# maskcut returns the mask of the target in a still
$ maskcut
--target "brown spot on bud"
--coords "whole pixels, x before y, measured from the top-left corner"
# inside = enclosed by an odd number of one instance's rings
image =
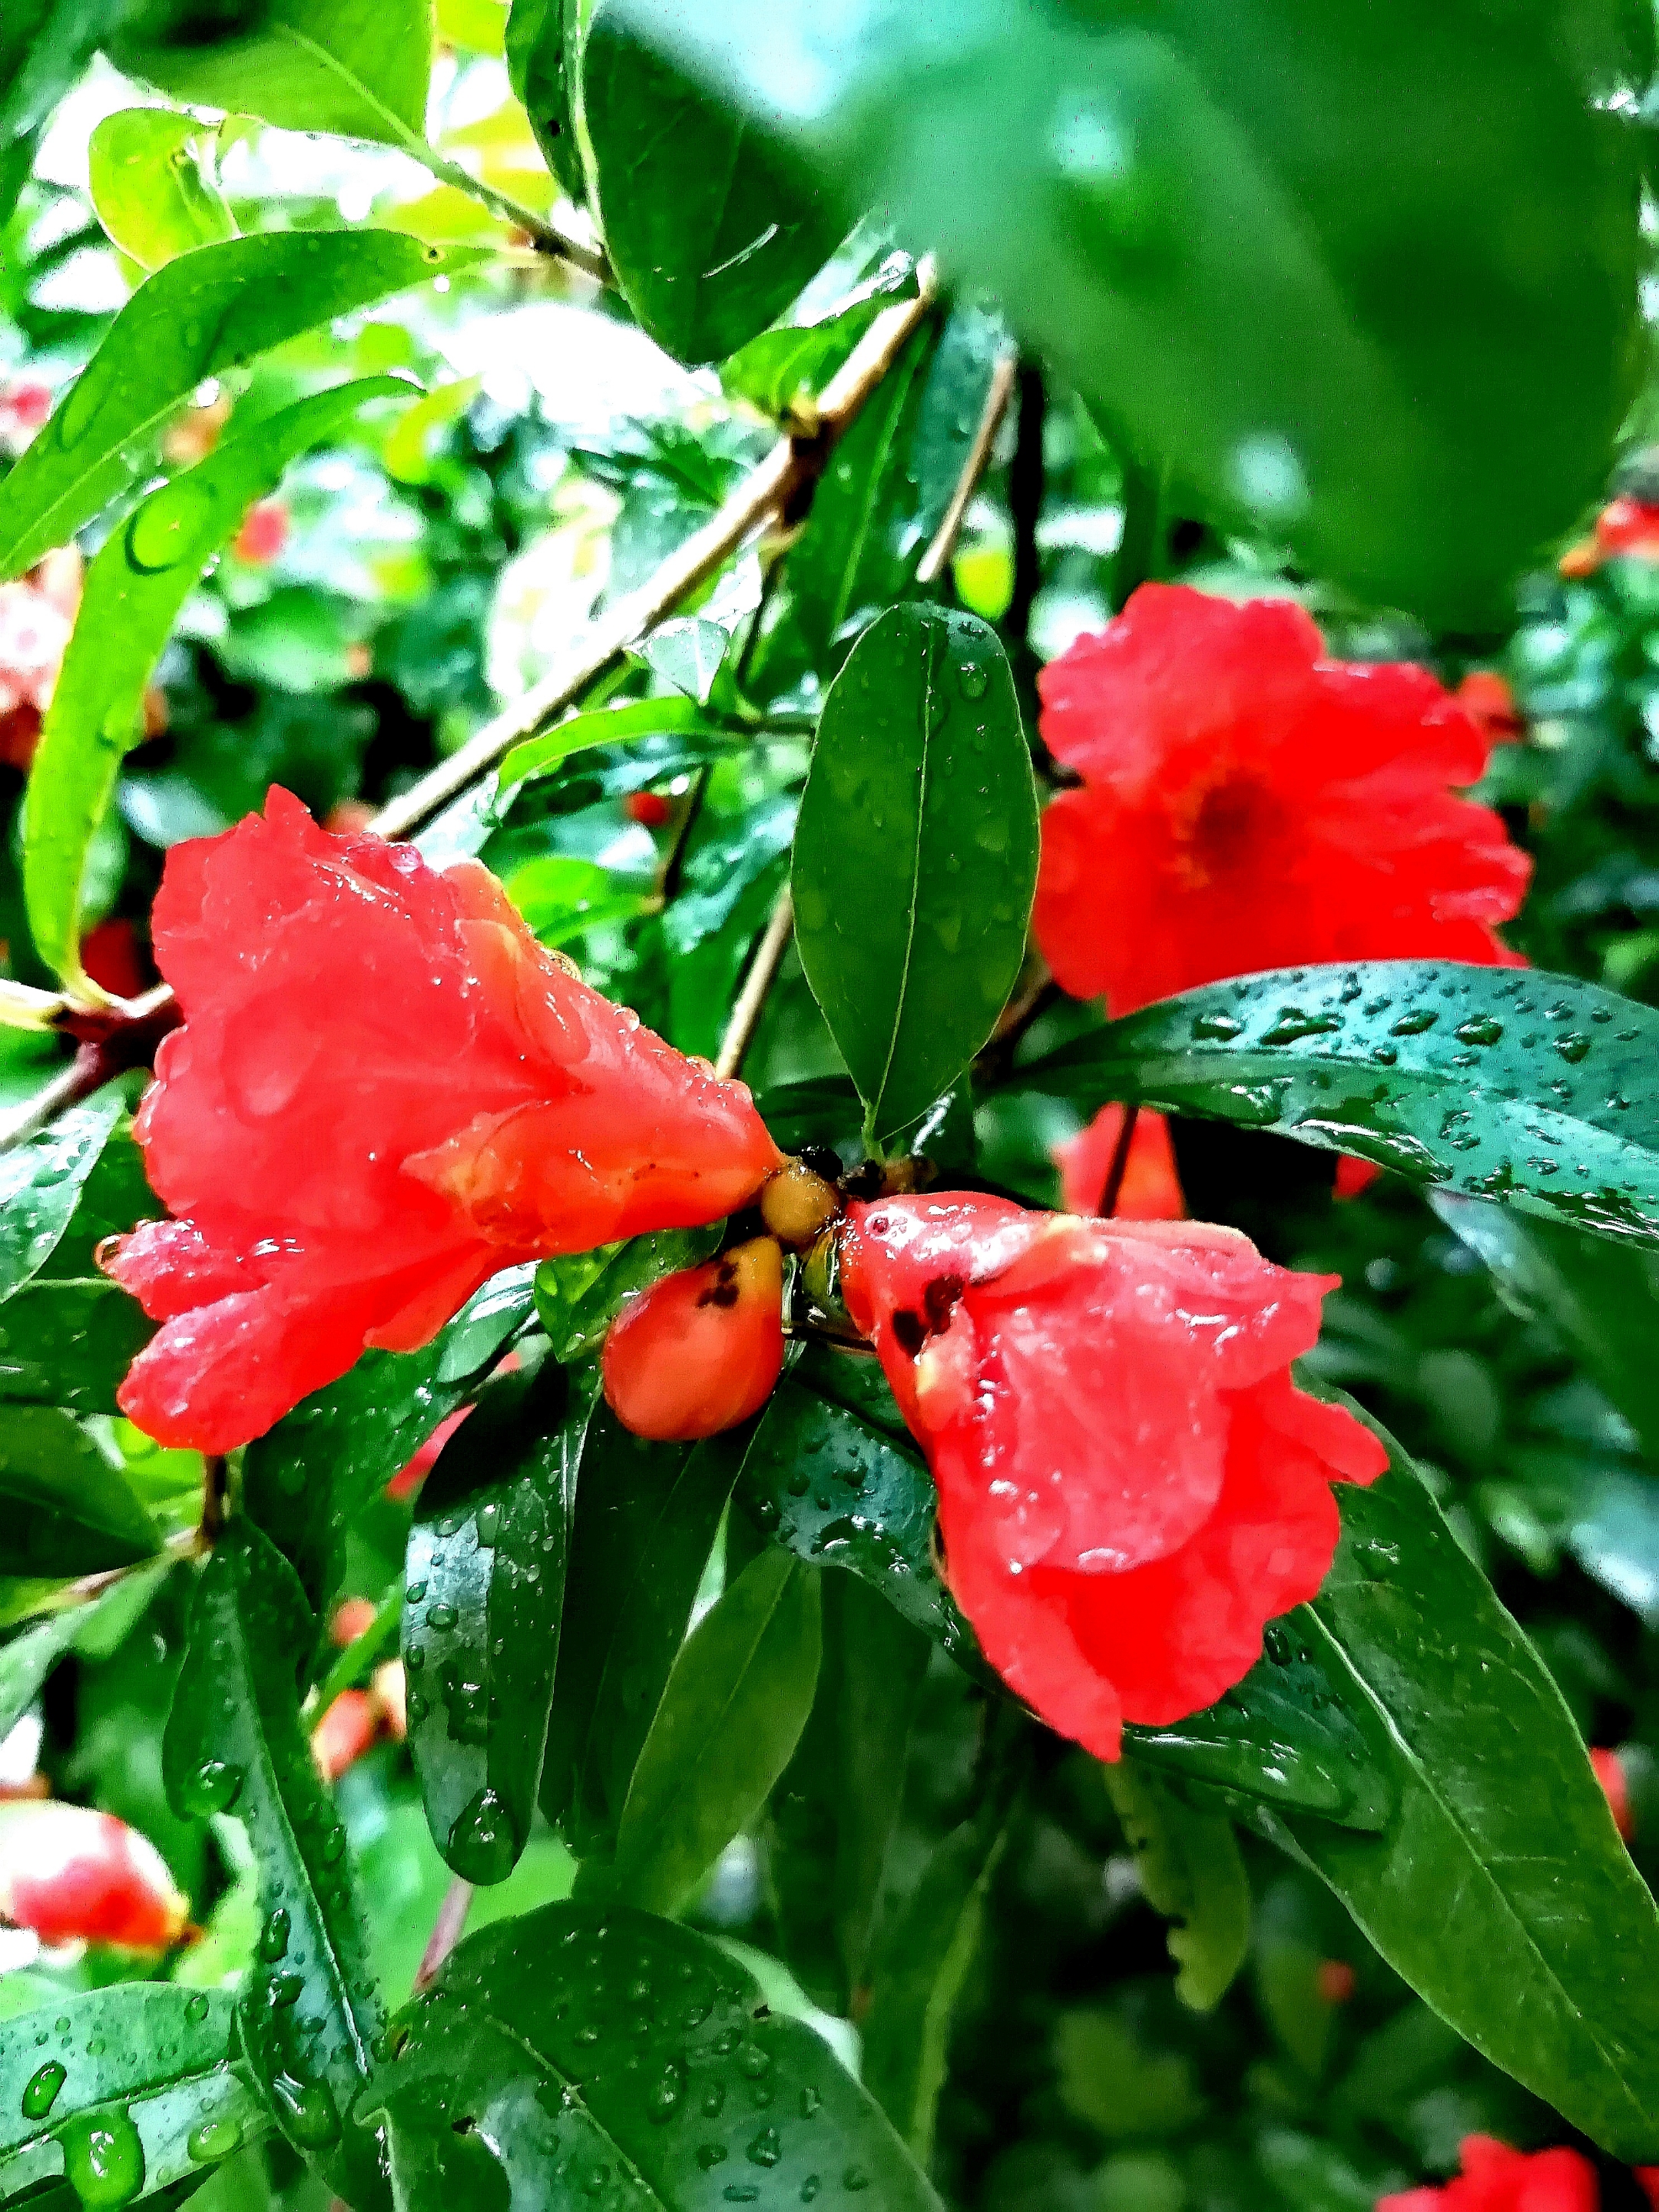
[[[913,1358],[918,1356],[927,1341],[929,1332],[921,1316],[910,1310],[899,1310],[893,1314],[891,1325],[894,1336],[902,1349]]]

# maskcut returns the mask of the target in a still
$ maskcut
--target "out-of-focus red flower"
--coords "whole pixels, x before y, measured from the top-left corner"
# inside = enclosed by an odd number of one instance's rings
[[[1041,1717],[1102,1758],[1115,1759],[1123,1721],[1164,1725],[1213,1703],[1260,1656],[1265,1622],[1317,1593],[1340,1534],[1332,1480],[1371,1480],[1387,1464],[1381,1443],[1345,1410],[1316,1402],[1292,1387],[1289,1364],[1316,1340],[1322,1296],[1336,1280],[1271,1267],[1240,1233],[1212,1224],[1103,1222],[1035,1213],[988,1195],[888,1199],[854,1207],[842,1248],[842,1291],[855,1325],[872,1339],[906,1420],[925,1449],[937,1486],[947,1577],[989,1660]]]
[[[1146,585],[1103,635],[1082,638],[1041,675],[1042,736],[1054,757],[1080,774],[1083,787],[1059,793],[1045,811],[1034,928],[1056,980],[1076,997],[1104,995],[1112,1016],[1224,976],[1308,962],[1419,957],[1514,964],[1492,928],[1517,911],[1531,868],[1494,812],[1453,794],[1484,773],[1489,745],[1472,715],[1425,669],[1407,664],[1353,665],[1327,659],[1316,626],[1301,608],[1284,600],[1237,605],[1180,586]]]
[[[422,1345],[500,1267],[656,1230],[714,1221],[748,1200],[781,1159],[742,1085],[720,1082],[589,988],[532,937],[492,877],[472,861],[437,873],[410,847],[329,836],[290,794],[273,788],[266,810],[221,836],[172,848],[152,917],[156,956],[185,1018],[163,1042],[136,1127],[152,1184],[178,1218],[142,1225],[100,1259],[162,1325],[118,1393],[123,1411],[161,1443],[220,1452],[261,1433],[301,1398],[343,1372],[368,1345],[404,1351]]]
[[[275,498],[258,501],[250,507],[231,545],[234,557],[249,565],[264,565],[277,558],[286,544],[289,532],[289,514],[285,503]]]
[[[14,377],[0,381],[0,451],[14,458],[21,453],[50,416],[52,402],[51,388],[38,378]]]
[[[1558,563],[1559,573],[1569,579],[1582,579],[1593,574],[1609,558],[1630,558],[1652,562],[1659,559],[1659,505],[1626,495],[1609,501],[1598,516],[1592,538],[1571,546]]]
[[[82,966],[91,980],[113,996],[130,1000],[145,991],[149,981],[132,923],[119,918],[109,918],[98,924],[81,939]]]
[[[606,1336],[601,1363],[605,1396],[623,1426],[639,1436],[659,1441],[684,1441],[711,1436],[744,1421],[766,1401],[781,1373],[784,1348],[781,1324],[782,1258],[778,1244],[767,1236],[753,1239],[711,1261],[663,1277],[624,1306]]]
[[[1628,1843],[1634,1834],[1635,1822],[1624,1765],[1615,1749],[1594,1747],[1589,1754],[1591,1765],[1607,1800],[1614,1823],[1620,1836]]]
[[[1335,1165],[1334,1192],[1337,1200],[1345,1201],[1361,1196],[1377,1179],[1383,1171],[1379,1164],[1349,1155],[1339,1155]]]
[[[335,1608],[329,1622],[330,1639],[337,1648],[343,1649],[355,1642],[372,1627],[378,1616],[378,1609],[373,1600],[360,1595],[342,1600]]]
[[[1316,1972],[1316,1983],[1321,1998],[1328,2004],[1336,2006],[1349,2002],[1354,1993],[1356,1978],[1353,1967],[1347,1961],[1328,1959],[1321,1961]]]
[[[659,828],[669,820],[673,811],[672,802],[661,794],[647,791],[631,793],[624,802],[624,810],[631,820],[651,829]]]
[[[374,1744],[380,1730],[382,1714],[379,1701],[366,1690],[350,1689],[339,1692],[325,1710],[313,1732],[312,1747],[316,1763],[325,1780],[334,1782]]]
[[[1659,2166],[1634,2166],[1632,2171],[1635,2179],[1656,2212],[1659,2212]]]
[[[1186,1209],[1167,1121],[1156,1111],[1143,1108],[1138,1113],[1113,1215],[1124,1221],[1183,1219]],[[1068,1213],[1098,1214],[1121,1133],[1125,1108],[1108,1103],[1082,1133],[1054,1146],[1053,1156],[1060,1172],[1063,1205]]]
[[[1598,2212],[1599,2188],[1594,2166],[1583,2155],[1565,2146],[1525,2154],[1486,2136],[1470,2135],[1461,2144],[1462,2172],[1441,2187],[1422,2187],[1379,2198],[1376,2212]]]
[[[177,1891],[165,1863],[149,1840],[107,1812],[54,1802],[13,1801],[0,1806],[0,1916],[17,1926],[32,1929],[49,1946],[79,1941],[140,1951],[161,1951],[179,1941],[188,1924],[188,1900]]]
[[[1524,720],[1508,680],[1494,671],[1476,670],[1466,675],[1457,688],[1456,697],[1492,744],[1515,741],[1523,733]]]
[[[81,596],[82,563],[78,550],[72,546],[49,552],[26,577],[0,586],[0,760],[26,773],[30,767],[70,638]]]

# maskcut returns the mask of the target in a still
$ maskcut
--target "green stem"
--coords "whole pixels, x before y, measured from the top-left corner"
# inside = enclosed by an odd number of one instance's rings
[[[1123,465],[1123,523],[1113,569],[1112,599],[1113,611],[1120,613],[1135,588],[1158,574],[1160,565],[1160,534],[1164,495],[1163,471],[1143,469],[1139,464],[1126,459]]]

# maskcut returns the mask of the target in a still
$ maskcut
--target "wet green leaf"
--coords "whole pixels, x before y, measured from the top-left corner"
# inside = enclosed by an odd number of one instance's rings
[[[1570,41],[1545,0],[1527,0],[1498,42],[1477,0],[1376,15],[1263,0],[1240,12],[1189,0],[1152,12],[1111,0],[1054,8],[1030,0],[925,0],[865,12],[855,35],[826,35],[813,0],[740,0],[712,13],[665,0],[629,0],[641,37],[792,143],[853,212],[881,203],[961,276],[995,293],[1025,338],[1079,387],[1124,453],[1170,472],[1181,510],[1291,546],[1303,568],[1451,627],[1507,611],[1509,582],[1599,492],[1636,371],[1638,137],[1626,119],[1651,70],[1651,26],[1607,0],[1581,9]]]
[[[0,2027],[0,2191],[9,2202],[65,2172],[88,2179],[89,2152],[100,2166],[132,2183],[118,2195],[83,2197],[88,2205],[125,2203],[205,2173],[269,2126],[243,2064],[231,2057],[233,2001],[228,1995],[141,1983],[72,1996]]]
[[[173,41],[151,44],[140,33],[118,44],[116,55],[126,73],[149,80],[188,105],[223,108],[300,131],[326,131],[404,148],[424,143],[426,105],[433,51],[434,20],[430,0],[272,0],[256,12],[248,34],[205,40],[186,23]]]
[[[709,1938],[625,1907],[556,1905],[491,1928],[460,1945],[431,1992],[398,2016],[398,2050],[374,2092],[386,2120],[399,2212],[442,2203],[466,2208],[503,2207],[523,2189],[544,2203],[591,2203],[601,2212],[723,2212],[734,2203],[771,2212],[863,2191],[883,2212],[938,2212],[939,2200],[874,2103],[808,2027],[769,2011],[758,1984]]]
[[[860,638],[825,701],[801,810],[793,868],[797,939],[805,974],[866,1106],[870,1130],[888,1137],[918,1118],[951,1084],[988,1035],[1020,969],[1036,875],[1037,838],[1035,788],[1011,673],[994,631],[973,616],[909,605],[888,610]]]
[[[76,1576],[131,1565],[159,1549],[159,1533],[127,1480],[118,1457],[65,1410],[50,1405],[0,1405],[0,1500],[10,1505],[0,1540],[0,1573],[28,1576]]]
[[[1183,2002],[1197,2011],[1211,2011],[1224,1994],[1248,1956],[1250,1931],[1250,1890],[1232,1827],[1226,1817],[1182,1801],[1153,1771],[1127,1759],[1103,1769],[1105,1782],[1139,1870],[1143,1891],[1154,1910],[1170,1923],[1167,1945],[1178,1969],[1175,1988]]]
[[[9,1297],[44,1267],[68,1227],[84,1189],[121,1118],[125,1103],[118,1089],[111,1086],[88,1103],[72,1108],[27,1143],[0,1158],[0,1299]]]
[[[210,173],[216,135],[189,118],[162,109],[130,107],[106,117],[95,128],[88,146],[89,189],[98,218],[112,243],[143,270],[152,271],[182,252],[236,236],[236,223]]]
[[[821,1655],[818,1577],[780,1549],[769,1549],[752,1560],[698,1625],[678,1654],[635,1765],[618,1827],[615,1874],[618,1895],[648,1909],[672,1914],[688,1903],[727,1843],[755,1817],[789,1761],[811,1707]]]
[[[122,759],[144,736],[143,699],[156,661],[206,562],[234,534],[248,506],[274,489],[290,460],[330,437],[371,399],[415,397],[414,387],[398,378],[374,376],[317,394],[243,429],[234,423],[210,457],[144,498],[106,544],[88,570],[82,599],[32,766],[25,806],[23,881],[31,930],[40,955],[74,989],[88,989],[80,958],[82,888],[88,848],[112,799]]]
[[[408,1688],[410,1741],[433,1838],[454,1871],[474,1884],[504,1881],[524,1850],[537,1802],[559,1644],[578,1464],[598,1382],[592,1370],[572,1376],[550,1359],[533,1373],[514,1373],[484,1386],[474,1413],[450,1440],[422,1489],[408,1547],[402,1645]]]
[[[759,128],[727,112],[633,34],[625,5],[599,0],[587,29],[582,59],[582,112],[593,154],[600,217],[618,280],[642,326],[666,350],[690,364],[719,362],[764,328],[799,290],[847,227],[821,191],[806,185]]]
[[[76,1413],[113,1413],[116,1409],[116,1393],[132,1361],[155,1332],[135,1300],[103,1277],[64,1280],[36,1278],[0,1304],[0,1399],[51,1404]]]
[[[320,1778],[301,1719],[298,1678],[315,1638],[311,1613],[294,1571],[254,1523],[240,1516],[227,1526],[201,1573],[192,1606],[188,1644],[163,1744],[163,1764],[169,1800],[185,1818],[232,1811],[246,1825],[258,1868],[262,1923],[255,1968],[236,2008],[242,2048],[278,2128],[352,2203],[374,2205],[380,2197],[374,2144],[350,2118],[354,2099],[372,2074],[385,2013],[369,1969],[362,1910],[343,1828]]]
[[[1380,1163],[1410,1178],[1650,1243],[1659,1240],[1659,1092],[1650,1079],[1659,1043],[1659,1012],[1593,985],[1539,971],[1401,961],[1286,969],[1194,991],[1146,1008],[1024,1068],[1018,1083],[1092,1108],[1106,1098],[1129,1099],[1265,1129]]]
[[[531,1267],[506,1270],[487,1285],[427,1346],[411,1354],[369,1350],[340,1381],[314,1394],[246,1449],[242,1477],[245,1507],[293,1565],[319,1609],[337,1584],[343,1532],[359,1510],[403,1468],[444,1419],[470,1400],[533,1315]]]
[[[181,255],[142,284],[28,450],[0,485],[0,578],[15,576],[70,537],[143,471],[143,442],[204,379],[222,374],[297,334],[412,286],[476,264],[480,256],[470,248],[438,248],[385,230],[274,234],[230,240]]]

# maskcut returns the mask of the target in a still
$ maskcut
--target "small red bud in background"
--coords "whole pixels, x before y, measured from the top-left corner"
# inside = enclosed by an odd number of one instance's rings
[[[368,1632],[377,1618],[378,1609],[373,1601],[362,1595],[343,1600],[336,1607],[330,1622],[330,1638],[338,1648],[344,1649]]]
[[[1508,680],[1494,671],[1477,670],[1467,674],[1456,690],[1456,698],[1492,744],[1516,741],[1523,733],[1524,720]]]
[[[781,1251],[771,1238],[761,1237],[702,1266],[668,1275],[626,1306],[611,1328],[601,1358],[605,1396],[623,1425],[635,1435],[658,1441],[684,1441],[708,1437],[738,1425],[760,1409],[775,1383],[783,1362]]]
[[[176,1890],[166,1864],[149,1840],[108,1813],[55,1802],[19,1800],[0,1806],[0,1915],[16,1926],[31,1929],[49,1947],[76,1941],[150,1953],[166,1949],[181,1940],[188,1924],[188,1900]]]
[[[1348,1200],[1358,1197],[1374,1183],[1383,1171],[1379,1164],[1349,1155],[1340,1155],[1336,1162],[1334,1185],[1334,1197],[1340,1200]]]
[[[1632,2177],[1641,2189],[1656,2212],[1659,2212],[1659,2165],[1632,2167]]]
[[[343,799],[337,802],[326,817],[325,826],[331,834],[353,836],[360,836],[368,830],[374,816],[374,809],[364,801],[356,799]]]
[[[443,1420],[388,1484],[386,1495],[400,1502],[410,1499],[433,1467],[449,1437],[473,1410],[470,1404],[458,1409]]]
[[[51,388],[39,379],[21,377],[7,379],[0,387],[0,451],[14,458],[19,457],[50,416],[52,401]]]
[[[279,500],[265,500],[256,502],[248,511],[233,543],[233,552],[239,560],[252,565],[263,565],[275,560],[283,550],[289,534],[289,519],[288,507]]]
[[[649,829],[659,828],[669,820],[673,810],[670,800],[656,793],[643,791],[630,794],[624,802],[625,811],[632,820]]]
[[[1635,1824],[1625,1769],[1617,1752],[1612,1748],[1593,1747],[1589,1753],[1593,1770],[1604,1791],[1619,1834],[1628,1843],[1634,1832]]]
[[[363,1690],[349,1690],[340,1692],[327,1707],[313,1732],[312,1742],[313,1755],[325,1779],[332,1783],[370,1748],[379,1734],[381,1714],[377,1700]]]
[[[82,966],[90,979],[114,997],[131,1000],[143,993],[153,979],[146,971],[147,963],[143,961],[133,925],[126,920],[110,918],[98,924],[83,937],[80,948]]]
[[[1328,2005],[1335,2006],[1347,2003],[1353,1995],[1356,1978],[1353,1967],[1345,1960],[1326,1960],[1320,1962],[1316,1978],[1319,1996]]]

